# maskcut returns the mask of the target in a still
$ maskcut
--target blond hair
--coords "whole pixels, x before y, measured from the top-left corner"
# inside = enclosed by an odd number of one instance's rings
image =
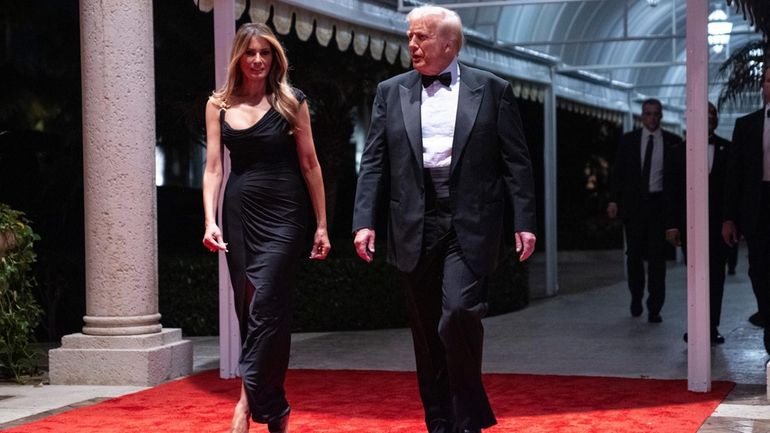
[[[455,11],[441,7],[432,5],[427,5],[414,8],[407,14],[406,19],[409,24],[416,20],[429,19],[434,19],[437,24],[437,29],[442,35],[447,37],[455,42],[457,52],[460,51],[464,43],[464,37],[461,18]]]
[[[222,87],[212,93],[212,102],[224,109],[229,106],[228,99],[243,83],[243,74],[239,66],[240,59],[247,49],[252,38],[261,38],[270,45],[273,58],[266,82],[266,96],[271,105],[291,126],[295,127],[300,104],[293,92],[288,79],[288,60],[281,44],[273,32],[266,25],[258,23],[246,23],[239,28],[234,39],[228,65],[226,81]]]

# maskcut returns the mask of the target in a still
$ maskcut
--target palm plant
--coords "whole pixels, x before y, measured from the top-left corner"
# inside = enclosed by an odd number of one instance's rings
[[[748,19],[760,31],[765,35],[765,39],[770,33],[770,3],[766,0],[726,0],[728,6],[734,6],[743,13],[744,17]]]
[[[743,13],[744,17],[763,34],[763,39],[752,41],[732,53],[728,59],[720,65],[719,71],[720,77],[726,77],[726,83],[719,96],[718,105],[722,106],[727,103],[731,103],[737,107],[746,106],[756,101],[756,96],[761,88],[763,65],[766,65],[770,55],[770,3],[766,0],[725,0],[729,6],[734,6]]]
[[[765,60],[765,53],[768,53],[766,39],[751,41],[732,53],[719,67],[719,76],[727,79],[721,91],[718,102],[720,107],[728,103],[737,108],[750,106],[756,102],[761,88],[762,74],[762,66]]]

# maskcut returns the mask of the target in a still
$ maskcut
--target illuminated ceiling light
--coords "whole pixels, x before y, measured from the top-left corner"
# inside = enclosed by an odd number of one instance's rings
[[[658,5],[659,0],[646,0],[649,6],[654,7]]]
[[[720,9],[717,9],[708,16],[708,43],[715,53],[721,53],[726,45],[729,43],[731,30],[733,25],[731,22],[727,21],[727,14]]]

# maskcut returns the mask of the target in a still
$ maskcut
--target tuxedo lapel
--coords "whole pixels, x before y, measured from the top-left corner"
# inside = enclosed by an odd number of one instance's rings
[[[484,86],[478,84],[471,72],[466,68],[460,65],[460,77],[458,101],[458,106],[453,141],[450,174],[453,173],[459,161],[466,146],[477,117],[484,91]]]
[[[399,85],[401,108],[405,129],[414,155],[421,168],[423,164],[423,152],[421,122],[421,95],[422,89],[419,74],[415,72],[404,83]]]
[[[763,163],[763,140],[764,122],[766,119],[764,109],[762,109],[755,112],[755,118],[750,122],[757,126],[752,126],[749,131],[751,135],[749,152],[752,158],[761,171]]]
[[[726,161],[727,153],[726,155],[727,150],[724,144],[720,138],[715,136],[713,146],[713,156],[711,168],[710,172],[710,176],[714,176],[715,179],[721,179],[724,168]]]

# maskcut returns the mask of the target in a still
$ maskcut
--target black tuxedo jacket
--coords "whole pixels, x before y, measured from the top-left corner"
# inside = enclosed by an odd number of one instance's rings
[[[477,274],[486,275],[496,268],[504,243],[504,236],[514,236],[505,229],[536,233],[534,189],[529,156],[522,130],[521,121],[510,83],[488,72],[460,65],[458,109],[456,119],[449,184],[453,228],[468,265]],[[372,111],[372,118],[362,159],[357,187],[352,229],[374,228],[379,193],[389,189],[388,246],[388,261],[404,272],[414,270],[422,251],[425,202],[421,133],[421,82],[419,72],[412,70],[382,82],[378,85]]]
[[[721,232],[721,226],[724,206],[723,199],[727,190],[726,185],[728,163],[732,147],[731,142],[714,134],[713,138],[714,148],[714,153],[712,165],[709,175],[709,215],[710,227]]]
[[[730,141],[714,134],[710,140],[714,146],[714,154],[711,169],[708,176],[709,202],[708,210],[709,214],[709,230],[712,235],[718,233],[721,237],[721,226],[723,218],[724,204],[724,197],[727,190],[727,171],[732,145]],[[677,228],[684,237],[686,224],[686,158],[684,146],[676,154],[677,162],[672,164],[677,186],[675,191],[666,192],[667,203],[676,211],[676,218],[673,224],[669,221],[668,228]]]
[[[749,238],[753,234],[759,222],[759,208],[762,196],[763,156],[763,134],[765,118],[764,108],[736,120],[733,134],[732,147],[727,169],[727,177],[724,197],[724,221],[733,221],[737,223],[739,231]]]
[[[639,215],[638,209],[642,202],[642,176],[641,143],[642,130],[638,129],[623,135],[619,142],[610,181],[610,202],[617,202],[619,217],[624,220],[635,215]],[[682,141],[679,137],[666,131],[662,131],[664,148],[663,157],[664,171],[663,188],[664,194],[667,189],[675,188],[677,184],[676,173],[678,169],[677,164],[678,158],[676,154],[683,151]],[[667,206],[666,220],[672,220],[675,216],[674,211]]]

